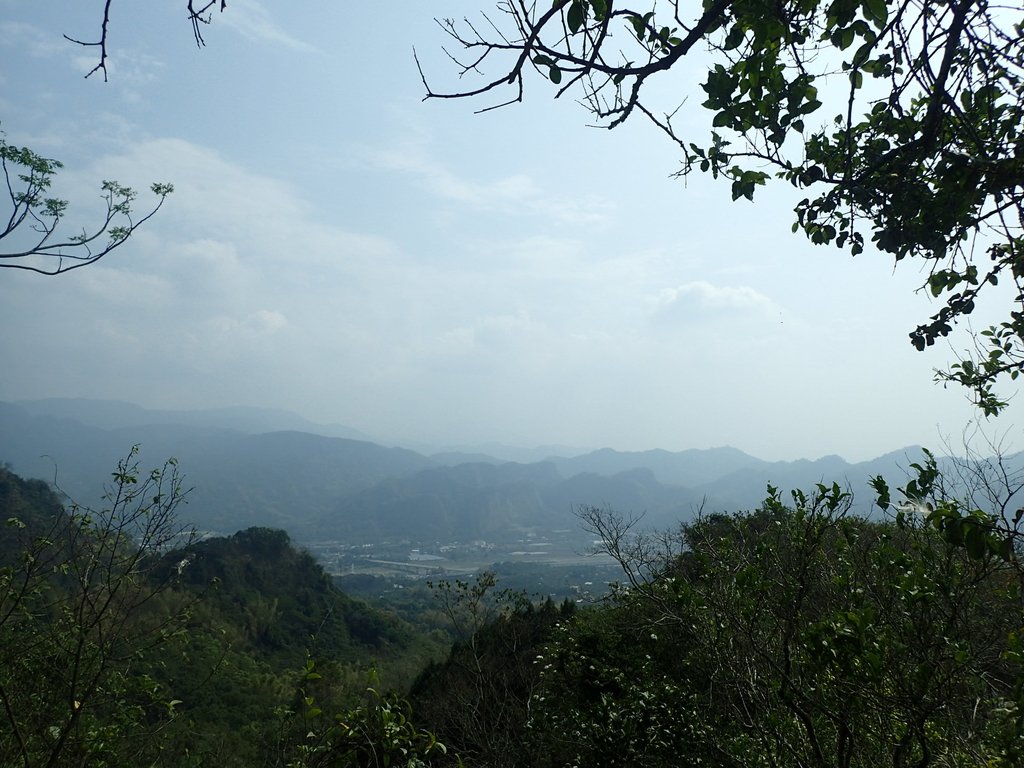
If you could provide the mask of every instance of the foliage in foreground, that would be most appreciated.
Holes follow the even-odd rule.
[[[167,718],[158,690],[139,660],[148,649],[172,643],[181,628],[187,610],[180,603],[167,612],[150,610],[162,601],[173,582],[150,578],[161,550],[188,539],[190,532],[179,526],[174,512],[186,495],[173,461],[147,475],[139,473],[134,452],[119,465],[107,494],[108,508],[98,512],[73,506],[65,510],[51,490],[38,481],[22,481],[5,470],[0,471],[0,508],[6,525],[0,533],[0,675],[0,756],[5,764],[31,766],[120,764],[152,761],[160,742],[153,737]]]
[[[308,554],[294,550],[284,532],[253,528],[229,538],[193,542],[177,522],[176,509],[186,496],[174,463],[147,474],[139,472],[133,453],[114,474],[105,510],[66,509],[45,482],[24,480],[0,468],[0,512],[7,525],[0,529],[0,766],[237,766],[427,764],[445,748],[408,721],[407,706],[391,694],[361,698],[370,664],[381,662],[389,680],[400,681],[402,664],[421,665],[426,650],[404,624],[340,594]],[[315,671],[305,657],[312,651],[325,658]],[[403,754],[422,762],[395,762]]]
[[[419,721],[434,731],[469,764],[509,768],[532,764],[528,723],[531,704],[540,682],[535,661],[558,622],[566,620],[575,612],[575,604],[568,601],[558,605],[549,599],[535,606],[520,593],[494,590],[496,581],[491,573],[483,573],[473,582],[444,583],[437,592],[456,630],[456,639],[446,660],[428,665],[413,683],[409,697]]]
[[[1015,718],[1021,678],[1020,657],[1015,648],[1022,621],[1020,577],[1015,554],[987,548],[970,552],[925,519],[901,512],[882,523],[849,515],[849,496],[837,486],[820,486],[814,495],[795,494],[787,505],[776,490],[753,515],[711,516],[682,528],[673,542],[683,550],[651,559],[649,548],[637,547],[622,520],[602,510],[586,510],[632,578],[609,606],[563,624],[544,656],[541,688],[530,721],[553,765],[662,765],[867,767],[1013,765],[1020,759],[1021,733]]]
[[[661,537],[636,536],[627,521],[604,509],[581,509],[581,516],[625,569],[625,581],[605,606],[582,610],[495,596],[493,578],[440,587],[441,605],[461,634],[445,663],[427,667],[412,691],[412,706],[363,675],[358,662],[412,653],[402,625],[346,603],[308,556],[293,549],[282,532],[255,528],[228,539],[182,544],[173,511],[184,496],[173,465],[144,476],[129,462],[116,472],[108,511],[65,510],[46,486],[0,471],[0,505],[8,521],[0,541],[0,764],[24,766],[95,765],[320,767],[460,765],[460,756],[476,766],[660,765],[861,767],[1014,766],[1024,758],[1022,584],[1016,528],[1022,514],[995,516],[945,497],[934,461],[927,460],[902,490],[905,500],[894,507],[887,484],[875,480],[885,519],[870,520],[850,515],[851,497],[835,485],[784,500],[775,488],[754,514],[708,516]],[[307,635],[312,620],[320,637]]]
[[[308,727],[305,737],[292,746],[285,746],[295,754],[287,763],[288,768],[324,768],[342,766],[402,766],[410,768],[447,764],[448,749],[431,732],[420,729],[410,720],[410,705],[393,694],[383,695],[373,686],[377,683],[376,675],[371,672],[370,683],[362,702],[354,708],[330,718],[326,716],[314,697],[302,691],[303,721]],[[304,678],[307,684],[320,678],[313,660],[308,660]],[[461,765],[461,759],[452,755],[453,764]]]

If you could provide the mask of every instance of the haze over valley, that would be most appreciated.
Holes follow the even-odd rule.
[[[316,555],[331,572],[395,572],[410,578],[440,571],[468,572],[499,562],[592,563],[593,534],[582,530],[575,511],[588,506],[612,509],[628,517],[641,517],[641,527],[667,529],[705,513],[753,510],[763,501],[768,483],[785,490],[839,482],[861,497],[860,511],[870,510],[869,478],[880,474],[900,483],[906,467],[922,455],[918,447],[901,448],[867,462],[850,463],[838,456],[770,463],[731,447],[700,450],[625,452],[606,448],[560,452],[507,446],[470,446],[415,450],[375,443],[368,436],[341,426],[318,425],[288,411],[236,408],[189,411],[153,410],[122,402],[75,399],[51,399],[0,403],[0,458],[16,473],[53,482],[71,498],[83,504],[98,505],[104,480],[133,444],[141,445],[140,466],[156,466],[175,456],[191,490],[181,516],[207,535],[227,535],[252,526],[280,528]]]

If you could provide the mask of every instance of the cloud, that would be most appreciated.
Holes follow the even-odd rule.
[[[529,175],[518,173],[485,180],[470,179],[460,176],[445,165],[430,158],[422,148],[405,142],[400,146],[382,150],[371,150],[367,154],[378,167],[417,177],[420,186],[437,197],[481,210],[549,217],[564,223],[591,225],[605,221],[612,206],[611,202],[592,196],[555,197],[549,194]]]
[[[15,46],[27,51],[31,56],[39,58],[49,58],[66,53],[70,44],[59,35],[49,33],[36,26],[21,22],[5,21],[0,23],[0,46],[6,47]]]
[[[659,319],[673,321],[695,321],[716,315],[734,317],[770,315],[779,311],[777,305],[767,296],[748,286],[717,286],[705,281],[693,281],[663,291],[654,298],[654,316]]]
[[[154,391],[141,372],[163,369],[162,388],[190,391],[198,384],[188,380],[190,370],[226,382],[246,374],[236,363],[244,352],[253,359],[289,361],[260,372],[252,384],[274,392],[284,385],[286,372],[315,364],[342,365],[331,361],[368,361],[390,353],[388,339],[409,332],[417,305],[430,299],[408,300],[431,281],[403,263],[401,250],[388,238],[355,232],[329,222],[290,185],[232,163],[204,147],[178,139],[157,139],[126,147],[121,153],[96,157],[93,165],[62,173],[60,194],[72,201],[72,227],[89,224],[98,215],[96,179],[115,178],[140,190],[137,209],[140,213],[153,202],[145,187],[153,180],[172,179],[176,187],[162,211],[100,263],[49,284],[32,286],[31,297],[21,295],[10,279],[0,286],[0,319],[33,317],[38,320],[27,333],[39,345],[39,357],[64,355],[70,332],[85,351],[82,369],[94,371],[98,382],[103,371],[126,365],[134,372],[116,383],[125,390]]]
[[[115,83],[120,90],[123,97],[137,102],[142,100],[142,94],[138,89],[154,82],[166,68],[165,63],[150,53],[139,50],[128,50],[119,48],[111,51],[106,59],[106,69],[110,82]],[[78,51],[71,56],[72,67],[83,76],[94,73],[90,76],[102,79],[102,71],[93,72],[101,59],[94,48],[78,49],[76,45],[73,50]]]
[[[283,313],[275,310],[261,309],[238,317],[223,315],[218,315],[210,319],[207,325],[217,335],[249,339],[269,335],[275,333],[288,325],[288,321]]]
[[[175,263],[185,260],[189,272],[208,275],[212,266],[215,277],[227,278],[218,271],[228,267],[234,270],[284,269],[279,277],[307,282],[306,275],[315,281],[320,269],[336,272],[394,255],[397,249],[389,239],[361,234],[319,221],[316,212],[291,185],[228,162],[218,154],[199,145],[179,139],[165,138],[138,143],[119,154],[97,159],[93,167],[65,175],[69,186],[60,193],[72,200],[94,199],[96,178],[114,178],[138,190],[146,190],[153,181],[172,181],[175,188],[159,215],[140,232],[162,232],[162,241],[150,243],[154,249],[166,252],[169,260],[160,269],[175,269]],[[153,201],[148,192],[140,191],[136,209],[140,211]]]
[[[93,71],[100,62],[99,49],[91,45],[81,45],[64,38],[61,34],[22,22],[6,21],[0,23],[0,47],[12,47],[34,59],[63,60],[77,73],[84,76]],[[110,81],[116,84],[123,96],[133,101],[139,101],[143,97],[137,89],[154,81],[165,67],[164,63],[148,51],[140,49],[129,50],[116,46],[109,49],[106,65]],[[102,80],[102,73],[98,72],[92,76]],[[79,39],[90,40],[91,32]]]
[[[536,341],[546,335],[548,330],[524,312],[513,314],[486,315],[473,319],[470,323],[443,331],[426,342],[420,351],[425,357],[441,360],[451,357],[489,355],[508,359],[510,354],[531,346],[537,347]]]
[[[298,51],[317,52],[315,47],[290,35],[274,21],[271,15],[263,5],[255,0],[232,0],[228,12],[217,15],[216,23],[225,25],[233,29],[247,39],[272,43]]]
[[[172,299],[174,286],[166,277],[150,273],[130,271],[106,266],[107,262],[101,262],[80,271],[80,289],[94,300],[101,301],[107,306],[125,310],[151,309],[155,307],[166,306]]]

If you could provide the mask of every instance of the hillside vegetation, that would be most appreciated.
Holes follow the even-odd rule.
[[[66,507],[47,485],[0,470],[0,671],[0,765],[305,766],[448,765],[511,766],[812,766],[818,768],[1017,766],[1024,758],[1024,646],[1019,511],[1008,505],[1020,483],[999,464],[977,465],[978,491],[1004,503],[994,515],[948,495],[936,461],[929,455],[899,492],[874,479],[878,520],[856,515],[851,495],[836,483],[785,496],[773,487],[754,513],[705,515],[665,533],[639,532],[633,520],[605,507],[580,507],[578,517],[623,571],[608,600],[590,606],[532,600],[502,589],[492,574],[434,585],[436,600],[412,623],[348,597],[284,531],[259,527],[199,541],[175,517],[186,495],[175,463],[141,474],[132,454],[114,473],[103,509]],[[491,470],[461,469],[483,479]]]
[[[370,676],[386,689],[401,690],[441,646],[403,621],[354,600],[337,589],[309,554],[296,549],[284,531],[253,527],[229,537],[193,541],[173,515],[184,494],[173,464],[144,476],[133,463],[122,463],[111,487],[108,507],[98,511],[65,507],[47,484],[0,471],[0,596],[0,764],[13,766],[116,765],[282,765],[333,739],[345,741],[326,716],[323,725],[310,712],[356,712],[361,719],[403,713],[397,700],[365,696]]]

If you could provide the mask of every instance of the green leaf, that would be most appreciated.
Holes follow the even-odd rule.
[[[1004,562],[1012,562],[1014,548],[1013,545],[1013,536],[1008,536],[1001,541],[998,548],[998,555]]]
[[[876,505],[883,510],[887,510],[891,502],[891,494],[888,485],[882,476],[878,475],[870,479],[870,484],[876,495]]]
[[[854,43],[855,33],[852,28],[847,27],[836,31],[832,37],[832,43],[841,50],[844,50]]]
[[[732,28],[727,36],[723,46],[723,50],[732,50],[738,47],[745,37],[746,31],[738,22]]]
[[[638,39],[642,41],[645,37],[647,20],[653,16],[649,13],[644,16],[636,15],[629,17],[630,22]]]
[[[888,9],[886,0],[865,0],[864,5],[865,15],[876,22],[877,26],[882,27],[886,24],[888,16]]]
[[[562,79],[562,73],[560,69],[552,63],[549,70],[549,77],[552,83],[556,84],[556,85],[560,83]]]
[[[874,48],[874,41],[869,41],[860,46],[855,53],[851,61],[851,67],[858,68],[865,65],[869,60]]]
[[[972,559],[981,560],[985,557],[988,551],[988,544],[985,530],[977,524],[969,523],[964,539],[965,546],[968,554]]]
[[[575,34],[582,28],[585,21],[585,11],[582,0],[575,0],[570,6],[566,15],[566,21],[571,33]]]

